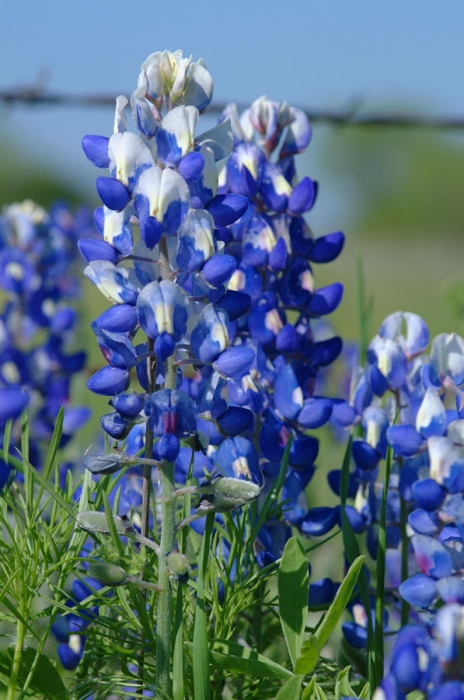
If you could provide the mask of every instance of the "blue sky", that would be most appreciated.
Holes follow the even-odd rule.
[[[463,68],[464,64],[464,3],[460,0],[438,3],[434,0],[348,0],[233,0],[212,0],[157,2],[153,0],[81,0],[72,4],[69,0],[16,0],[3,9],[0,49],[0,87],[15,87],[44,82],[51,90],[73,93],[130,93],[135,85],[141,62],[155,50],[182,48],[184,55],[203,56],[214,79],[216,99],[248,102],[262,94],[315,108],[344,109],[352,100],[362,99],[364,111],[410,104],[410,110],[448,115],[464,114]],[[90,191],[96,172],[81,154],[80,139],[86,133],[110,134],[112,123],[111,109],[43,108],[0,108],[2,132],[24,144],[31,154],[58,167],[61,177]]]

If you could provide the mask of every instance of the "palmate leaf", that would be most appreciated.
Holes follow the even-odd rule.
[[[41,697],[64,700],[68,694],[61,677],[56,668],[45,654],[40,655],[28,689]],[[24,684],[36,655],[36,650],[31,647],[27,647],[22,653],[18,678],[19,684]],[[10,676],[12,666],[14,649],[10,649],[0,652],[0,672],[8,677]]]
[[[300,656],[308,610],[309,582],[308,562],[303,547],[296,537],[291,537],[286,544],[279,569],[278,579],[279,615],[291,660],[294,667],[297,659]]]
[[[295,669],[296,673],[305,675],[313,669],[317,661],[320,652],[330,636],[341,617],[350,599],[352,593],[357,581],[365,557],[362,555],[355,560],[348,571],[337,592],[335,598],[315,634],[311,635],[308,640],[303,643],[301,656],[296,660]]]

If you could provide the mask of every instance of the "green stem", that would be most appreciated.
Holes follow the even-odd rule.
[[[400,498],[400,521],[401,543],[401,582],[405,581],[409,576],[408,569],[408,562],[409,540],[406,528],[407,522],[408,508],[407,504],[401,496]],[[402,627],[408,624],[409,614],[409,604],[402,597],[401,602],[401,625]]]
[[[172,592],[166,556],[174,547],[176,534],[176,520],[175,475],[174,463],[164,463],[160,471],[160,480],[162,497],[160,552],[158,574],[158,585],[161,589],[158,597],[157,624],[156,675],[158,692],[161,698],[172,698],[171,687],[171,648],[172,626]],[[167,242],[164,236],[159,243],[159,263],[163,280],[170,278],[171,272],[168,256]],[[170,390],[176,390],[177,371],[174,364],[175,356],[170,356],[165,363],[165,377],[164,388]]]
[[[170,691],[171,687],[170,673],[171,661],[171,641],[172,593],[168,569],[165,555],[174,548],[176,529],[176,500],[174,496],[175,484],[174,463],[166,463],[160,471],[161,475],[161,486],[163,497],[161,519],[162,524],[158,576],[158,585],[161,589],[158,599],[157,632],[157,651],[156,655],[157,685],[161,697],[171,697]]]
[[[8,687],[6,698],[6,700],[14,700],[16,686],[19,674],[20,667],[26,632],[26,627],[18,618],[16,632],[16,641],[12,666]],[[24,609],[24,605],[21,605],[21,615],[24,619],[27,615]]]

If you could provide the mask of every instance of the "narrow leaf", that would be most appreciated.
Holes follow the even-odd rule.
[[[291,537],[286,544],[279,569],[278,578],[279,615],[291,660],[294,667],[297,659],[300,655],[308,613],[309,577],[307,557],[301,544],[296,537]]]
[[[385,571],[387,540],[386,526],[387,512],[387,500],[389,484],[393,458],[393,451],[391,446],[389,445],[387,450],[385,475],[382,496],[378,536],[377,557],[376,556],[377,569],[375,613],[374,642],[376,666],[376,683],[380,682],[383,676],[384,666],[384,638],[383,633],[384,611],[385,579]]]
[[[195,700],[209,700],[210,694],[209,665],[209,654],[204,593],[204,579],[207,568],[208,559],[210,554],[210,545],[211,535],[214,523],[214,514],[209,514],[207,517],[203,539],[197,583],[197,601],[195,615],[193,637],[193,668],[194,694]]]
[[[301,656],[297,659],[295,666],[295,673],[306,675],[313,669],[318,659],[321,650],[327,641],[341,617],[351,596],[360,572],[365,557],[364,555],[357,558],[352,565],[347,573],[338,590],[336,596],[315,634],[311,635],[303,644],[301,652]]]
[[[333,601],[315,635],[320,648],[325,645],[346,608],[355,586],[365,558],[362,554],[354,561],[341,584]]]
[[[280,679],[285,680],[293,678],[293,674],[282,666],[260,654],[254,650],[228,640],[216,640],[214,648],[211,652],[211,656],[217,668],[245,675],[251,675],[262,678]]]

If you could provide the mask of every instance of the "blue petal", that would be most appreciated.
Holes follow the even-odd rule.
[[[336,336],[327,340],[316,342],[310,360],[316,365],[322,367],[328,366],[330,364],[338,357],[342,349],[342,338]]]
[[[345,637],[347,641],[350,645],[356,649],[362,649],[366,648],[367,642],[367,629],[359,625],[354,622],[346,622],[342,624],[342,630]]]
[[[335,526],[337,519],[334,508],[326,507],[318,507],[308,510],[304,518],[299,522],[298,527],[301,533],[307,536],[321,536],[327,533]]]
[[[415,481],[412,485],[412,492],[419,507],[429,511],[433,511],[440,507],[446,495],[446,490],[433,479],[428,478],[419,481]]]
[[[464,602],[464,580],[459,576],[453,576],[439,579],[436,584],[438,591],[438,593],[445,603],[457,603],[463,606]]]
[[[225,195],[217,195],[207,204],[205,208],[212,216],[216,226],[227,226],[238,220],[247,210],[249,203],[248,198],[238,194],[229,194]]]
[[[285,365],[278,375],[275,383],[274,392],[274,403],[276,407],[284,417],[290,420],[296,419],[303,406],[303,394],[291,365]]]
[[[411,457],[420,451],[425,442],[424,438],[416,431],[413,425],[394,425],[389,428],[387,432],[388,440],[395,452],[397,454],[404,457]]]
[[[216,360],[213,364],[214,369],[225,378],[237,379],[244,375],[250,368],[255,358],[255,351],[249,347],[231,347],[223,352]]]
[[[248,294],[236,291],[230,290],[216,303],[217,307],[226,311],[230,321],[238,320],[248,309],[252,300]]]
[[[177,459],[180,449],[180,443],[178,437],[172,434],[165,434],[153,445],[153,458],[159,460],[164,460],[171,463]]]
[[[201,175],[205,162],[204,156],[199,152],[191,152],[184,157],[180,162],[178,167],[178,171],[187,182],[191,180],[199,178]]]
[[[215,462],[225,476],[230,476],[236,478],[243,477],[249,479],[260,476],[258,461],[258,455],[252,442],[246,438],[242,437],[236,437],[232,438],[226,438],[220,445],[214,458]]]
[[[117,412],[103,415],[100,418],[100,422],[101,426],[106,433],[116,440],[122,440],[127,436],[131,428],[131,424],[126,420]]]
[[[309,398],[304,401],[303,407],[299,414],[297,419],[299,424],[308,429],[315,429],[325,424],[330,418],[332,411],[332,403],[329,399],[317,398]]]
[[[206,280],[211,286],[218,287],[228,281],[234,272],[237,266],[235,258],[230,255],[214,255],[203,265],[202,273]]]
[[[429,576],[437,579],[451,575],[453,567],[451,558],[443,544],[432,538],[427,536],[418,534],[413,536],[411,540],[414,548],[417,563],[422,572]]]
[[[227,410],[215,419],[221,431],[228,437],[235,437],[251,428],[253,424],[253,412],[246,408],[233,406],[230,406]]]
[[[29,397],[26,392],[19,388],[7,387],[9,388],[0,388],[0,427],[4,428],[9,419],[13,420],[19,417],[29,401]]]
[[[97,191],[104,204],[108,209],[116,211],[122,211],[130,201],[131,197],[130,192],[124,184],[118,180],[110,177],[99,177],[96,181],[96,185]]]
[[[119,257],[117,250],[111,245],[105,241],[93,238],[81,238],[78,242],[78,246],[80,251],[86,260],[89,262],[96,260],[107,260],[115,264]]]
[[[123,369],[108,366],[97,371],[87,382],[87,387],[94,393],[107,396],[112,396],[126,391],[129,386],[130,380],[129,372]]]
[[[438,594],[436,581],[425,574],[416,574],[405,581],[400,585],[399,590],[400,595],[410,604],[416,607],[422,608],[426,608],[430,606]]]
[[[341,252],[343,248],[345,237],[342,232],[336,232],[320,237],[315,240],[309,256],[311,261],[318,263],[326,263],[335,260]]]
[[[272,250],[269,255],[268,262],[270,268],[275,272],[279,272],[285,269],[288,257],[287,251],[287,247],[284,239],[280,238]]]
[[[298,342],[298,336],[295,329],[293,325],[287,323],[280,331],[276,339],[276,347],[279,352],[284,353],[289,352],[293,352],[296,350]]]
[[[137,316],[134,306],[127,304],[118,304],[104,311],[93,323],[105,330],[118,333],[125,333],[134,330],[137,324]]]
[[[408,523],[415,533],[425,535],[434,536],[438,529],[438,519],[434,514],[419,508],[411,512],[408,517]]]
[[[227,348],[228,344],[228,318],[226,313],[222,310],[216,310],[213,304],[208,304],[202,310],[197,324],[191,334],[191,347],[194,354],[201,362],[209,362],[217,358],[219,354]]]
[[[86,156],[96,167],[103,168],[109,168],[110,160],[108,150],[109,142],[109,138],[97,135],[85,135],[82,140],[82,147]]]
[[[113,406],[113,408],[121,414],[125,418],[131,420],[137,417],[144,407],[145,400],[141,395],[134,393],[130,393],[126,394],[121,394],[111,399],[109,403]]]
[[[288,201],[288,211],[293,214],[299,215],[310,210],[315,202],[318,188],[316,182],[311,180],[309,177],[304,177],[293,190]]]
[[[318,289],[312,296],[309,303],[309,310],[318,316],[330,314],[337,308],[341,301],[343,294],[343,285],[340,283],[335,283],[326,287]]]
[[[332,602],[340,585],[329,578],[323,578],[310,584],[309,593],[309,609],[318,609],[322,607],[328,607]]]
[[[363,470],[372,470],[377,466],[380,460],[380,454],[366,442],[359,439],[353,440],[352,449],[352,455],[357,467]]]

